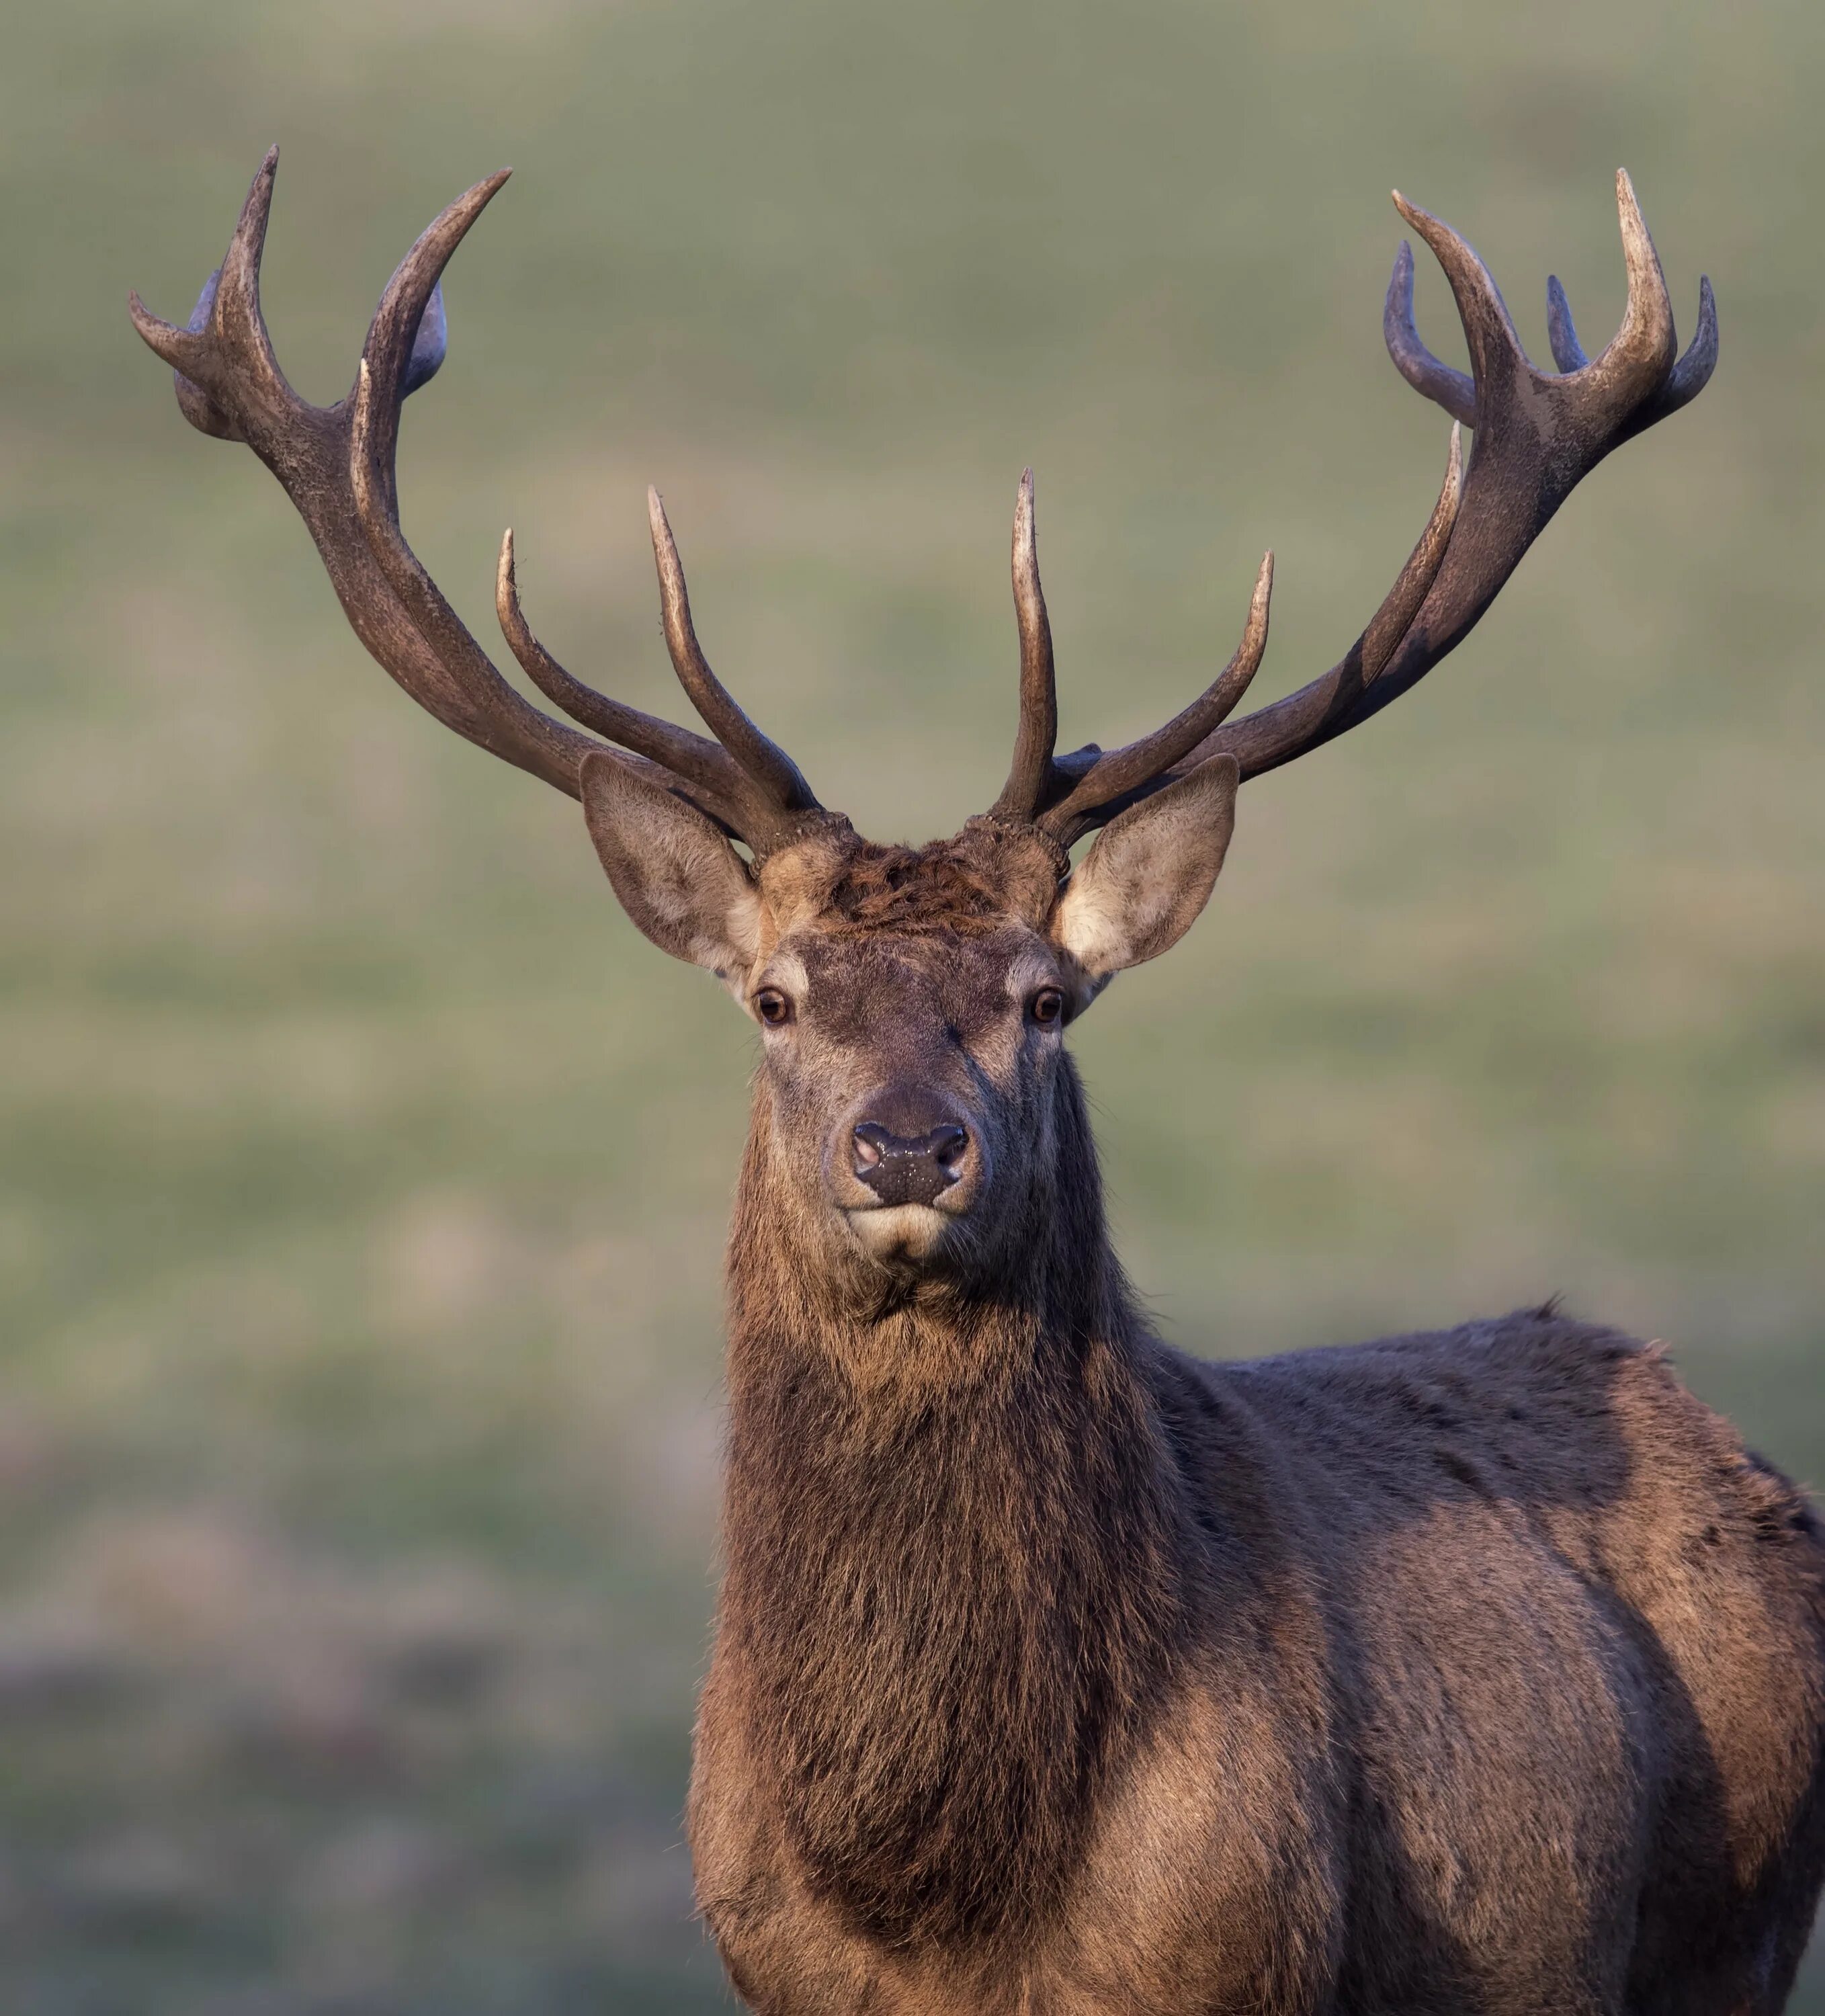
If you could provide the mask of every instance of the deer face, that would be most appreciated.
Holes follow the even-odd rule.
[[[754,1152],[816,1258],[826,1267],[990,1276],[1006,1272],[1071,1172],[1059,1158],[1085,1150],[1062,1140],[1053,1119],[1066,1028],[1120,969],[1163,952],[1187,929],[1210,895],[1231,832],[1237,768],[1226,755],[1118,817],[1074,872],[1063,849],[1031,824],[973,819],[956,837],[916,850],[869,844],[833,816],[751,866],[694,807],[621,761],[592,758],[583,770],[585,808],[601,859],[630,917],[661,948],[714,970],[759,1027],[761,1044]]]
[[[846,1247],[890,1268],[988,1265],[1053,1168],[1049,1093],[1061,1052],[1069,977],[1064,962],[1042,935],[1014,916],[969,930],[947,920],[910,930],[848,928],[826,914],[788,932],[754,969],[747,1003],[762,1026],[762,1151],[790,1190],[800,1226],[812,1227],[830,1259],[841,1260]]]

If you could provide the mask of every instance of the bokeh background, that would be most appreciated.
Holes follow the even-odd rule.
[[[675,709],[657,622],[642,491],[666,489],[711,656],[818,787],[877,837],[923,837],[958,823],[996,788],[1012,731],[1007,519],[1022,465],[1035,465],[1070,740],[1124,737],[1161,719],[1207,679],[1237,630],[1262,549],[1280,557],[1268,693],[1329,663],[1380,596],[1430,508],[1447,425],[1398,381],[1381,351],[1394,183],[1459,224],[1483,251],[1543,357],[1543,286],[1564,276],[1593,351],[1622,301],[1611,178],[1632,170],[1668,270],[1683,333],[1708,270],[1722,305],[1722,363],[1694,407],[1589,482],[1472,641],[1401,705],[1246,799],[1218,896],[1175,956],[1110,995],[1077,1043],[1100,1113],[1123,1249],[1175,1339],[1218,1355],[1446,1322],[1563,1291],[1575,1306],[1673,1341],[1686,1376],[1800,1474],[1825,1480],[1825,16],[1815,5],[102,0],[9,12],[0,69],[0,2004],[16,2016],[513,2016],[728,2006],[699,1942],[679,1840],[688,1726],[712,1601],[719,1247],[744,1121],[747,1028],[710,982],[639,941],[603,884],[574,808],[432,724],[370,665],[345,628],[307,540],[270,478],[182,422],[166,373],[139,347],[124,297],[182,320],[229,230],[261,152],[283,142],[267,304],[288,372],[319,399],[339,395],[378,289],[421,225],[504,161],[520,172],[462,251],[448,283],[451,360],[407,409],[405,517],[419,549],[479,635],[504,523],[541,633],[585,675]],[[1423,265],[1424,326],[1461,355],[1443,286]]]

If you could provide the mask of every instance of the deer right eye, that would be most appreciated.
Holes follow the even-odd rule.
[[[790,998],[779,989],[762,989],[755,998],[756,1011],[763,1023],[773,1026],[779,1026],[789,1023],[793,1018],[793,1006]]]

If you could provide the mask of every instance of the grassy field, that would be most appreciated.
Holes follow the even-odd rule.
[[[1086,1023],[1079,1047],[1100,1111],[1125,1254],[1175,1338],[1219,1354],[1429,1323],[1553,1291],[1674,1345],[1690,1380],[1799,1473],[1825,1481],[1825,20],[1814,8],[86,0],[11,20],[0,84],[0,2003],[17,2016],[641,2016],[725,2007],[677,1844],[691,1698],[711,1602],[718,1250],[743,1120],[744,1024],[619,917],[567,803],[421,717],[363,658],[283,496],[246,452],[187,429],[124,315],[134,286],[180,320],[215,261],[263,149],[284,146],[266,301],[283,360],[319,398],[344,390],[379,286],[418,229],[450,196],[504,160],[519,171],[452,268],[451,361],[405,425],[402,490],[418,549],[485,639],[495,542],[513,522],[541,633],[578,671],[649,706],[676,709],[654,617],[644,484],[664,488],[712,658],[812,777],[879,837],[946,830],[993,794],[1012,722],[1013,633],[1005,582],[1014,481],[1033,462],[1064,691],[1064,733],[1107,741],[1164,718],[1226,653],[1271,543],[1280,563],[1269,692],[1310,675],[1349,639],[1430,507],[1446,423],[1401,385],[1380,351],[1393,183],[1463,228],[1543,355],[1549,271],[1565,279],[1593,350],[1621,304],[1610,175],[1632,169],[1688,329],[1701,268],[1715,283],[1723,361],[1692,410],[1606,466],[1551,531],[1471,644],[1376,725],[1294,771],[1252,785],[1211,913],[1172,960],[1125,979]],[[1441,350],[1457,354],[1436,275],[1421,272],[1421,314]]]

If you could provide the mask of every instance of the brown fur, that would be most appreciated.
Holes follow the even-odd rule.
[[[1661,1350],[1539,1309],[1452,1331],[1236,1366],[1187,1359],[1148,1333],[1108,1245],[1085,1100],[1068,1056],[1010,1021],[1006,976],[1063,961],[1029,919],[1039,854],[976,826],[932,850],[875,849],[833,827],[759,871],[767,945],[751,981],[792,974],[801,1019],[759,1071],[730,1250],[729,1430],[721,1616],[699,1727],[689,1821],[702,1909],[742,1996],[769,2016],[1168,2016],[1240,2010],[1272,2016],[1775,2012],[1786,1999],[1825,1863],[1825,1544],[1806,1502],[1676,1383]],[[934,1258],[884,1262],[835,1226],[817,1173],[826,1137],[873,1085],[912,1078],[959,1103],[993,1149],[992,1183]]]
[[[826,897],[822,927],[825,930],[890,931],[917,935],[946,931],[970,936],[995,927],[1007,916],[1008,901],[999,881],[981,859],[977,846],[961,840],[923,848],[862,844],[848,852]]]

